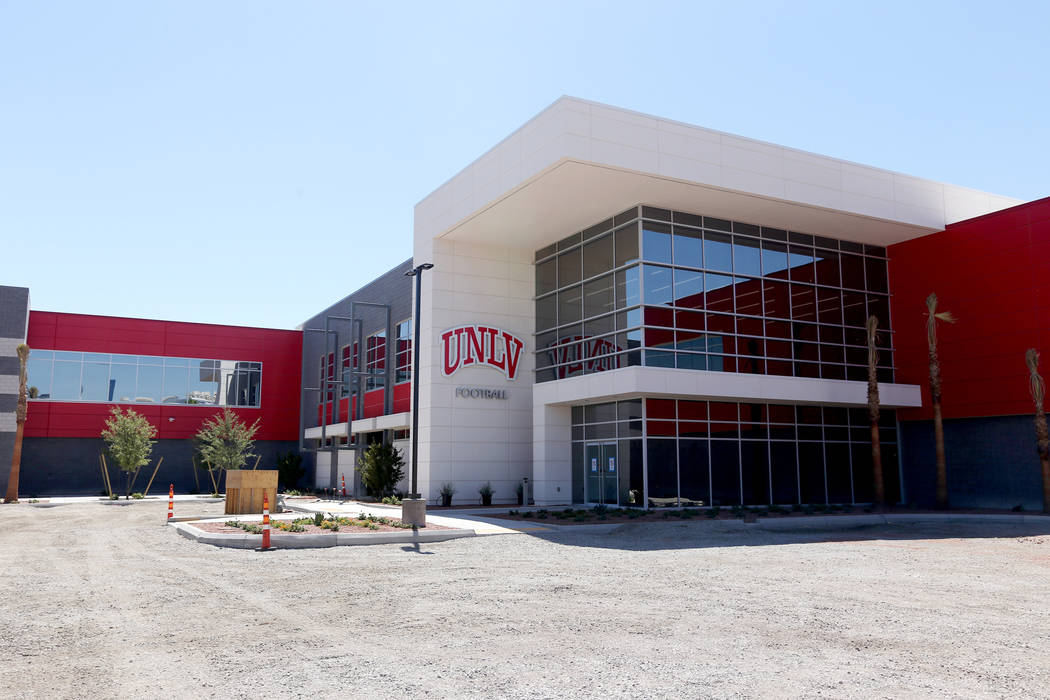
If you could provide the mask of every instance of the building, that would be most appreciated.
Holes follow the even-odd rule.
[[[952,502],[976,505],[1039,505],[1038,466],[1026,426],[1024,347],[1040,345],[1042,320],[1039,251],[1050,236],[1048,200],[1029,203],[786,148],[572,98],[561,98],[416,205],[412,258],[304,323],[294,342],[272,330],[273,341],[301,348],[294,388],[282,363],[279,388],[264,382],[261,401],[299,407],[296,429],[272,434],[283,445],[293,439],[308,458],[315,486],[354,485],[353,463],[361,448],[380,439],[407,448],[411,413],[412,281],[404,275],[416,262],[435,264],[423,277],[420,326],[419,488],[433,502],[445,482],[455,485],[458,500],[472,500],[481,483],[491,482],[497,502],[511,502],[525,477],[536,504],[589,503],[648,506],[753,503],[863,503],[872,499],[864,324],[870,314],[879,318],[883,456],[890,499],[923,502],[932,498],[924,376],[924,297],[931,290],[964,321],[942,331]],[[66,435],[75,412],[52,396],[46,424]],[[208,356],[185,348],[150,355]],[[36,336],[36,311],[30,313],[29,336]],[[47,401],[37,397],[31,421]],[[1001,302],[1025,311],[1002,313]],[[260,362],[249,352],[235,361]],[[56,334],[66,321],[55,314]],[[233,356],[211,353],[223,364]]]

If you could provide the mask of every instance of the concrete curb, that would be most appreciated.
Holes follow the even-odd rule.
[[[379,544],[414,543],[430,543],[476,536],[474,530],[443,530],[408,532],[344,533],[338,532],[331,534],[293,534],[271,531],[271,544],[274,549],[290,549],[323,548],[338,546],[353,546]],[[247,549],[259,549],[262,535],[209,533],[194,527],[190,522],[170,523],[180,535],[195,541],[220,547]]]

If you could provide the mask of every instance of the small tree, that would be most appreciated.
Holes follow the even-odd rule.
[[[19,378],[18,391],[16,399],[16,429],[11,468],[4,503],[18,503],[20,465],[25,423],[27,416],[27,373],[26,368],[30,350],[25,343],[17,345],[16,352],[19,362]],[[35,398],[35,394],[30,393],[30,397]]]
[[[108,452],[126,476],[126,500],[130,497],[131,487],[141,467],[148,464],[157,433],[157,428],[148,422],[146,418],[129,407],[125,413],[118,407],[114,407],[101,435],[102,439],[106,442]]]
[[[391,495],[398,482],[404,477],[403,468],[405,464],[400,451],[391,445],[379,443],[373,443],[366,450],[361,459],[358,469],[361,476],[362,483],[370,494],[375,497],[380,498]]]
[[[286,455],[278,455],[277,464],[278,475],[279,481],[285,490],[291,489],[296,487],[299,481],[305,474],[305,470],[302,466],[302,456],[290,452]]]
[[[231,409],[225,409],[202,424],[195,436],[197,450],[201,460],[207,467],[213,482],[213,487],[218,491],[218,482],[213,474],[213,470],[221,471],[240,469],[245,466],[248,459],[255,456],[251,451],[254,444],[254,438],[259,426],[258,418],[250,426],[244,423]]]

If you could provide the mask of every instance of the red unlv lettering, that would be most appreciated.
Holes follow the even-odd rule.
[[[524,348],[524,341],[509,332],[492,327],[480,325],[467,325],[448,330],[441,334],[443,354],[443,373],[449,377],[461,367],[473,365],[488,365],[500,371],[510,380],[515,380]]]

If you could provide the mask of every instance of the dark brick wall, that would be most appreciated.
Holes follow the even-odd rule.
[[[996,417],[944,420],[947,471],[950,505],[959,507],[1010,508],[1020,504],[1027,510],[1037,510],[1042,508],[1041,471],[1035,448],[1034,430],[1031,416],[1002,416]],[[902,467],[907,501],[922,506],[934,506],[936,494],[936,472],[932,421],[901,421]]]
[[[42,495],[83,495],[100,493],[103,489],[98,457],[105,445],[101,439],[77,438],[24,438],[20,480],[20,492],[23,497]],[[211,492],[211,485],[207,473],[199,471],[195,481],[191,463],[192,443],[188,440],[160,440],[154,447],[152,464],[143,468],[134,487],[138,492],[144,490],[158,458],[164,456],[164,461],[150,489],[153,494],[164,492],[172,482],[177,493]],[[256,441],[254,451],[261,456],[259,468],[276,468],[276,460],[279,453],[297,452],[297,443],[292,441]],[[124,493],[123,475],[110,459],[109,468],[114,490]],[[6,483],[7,471],[5,467],[2,477]],[[4,437],[0,434],[0,450]],[[300,485],[306,484],[305,476]]]
[[[25,338],[29,299],[29,288],[5,286],[0,285],[0,338]]]

